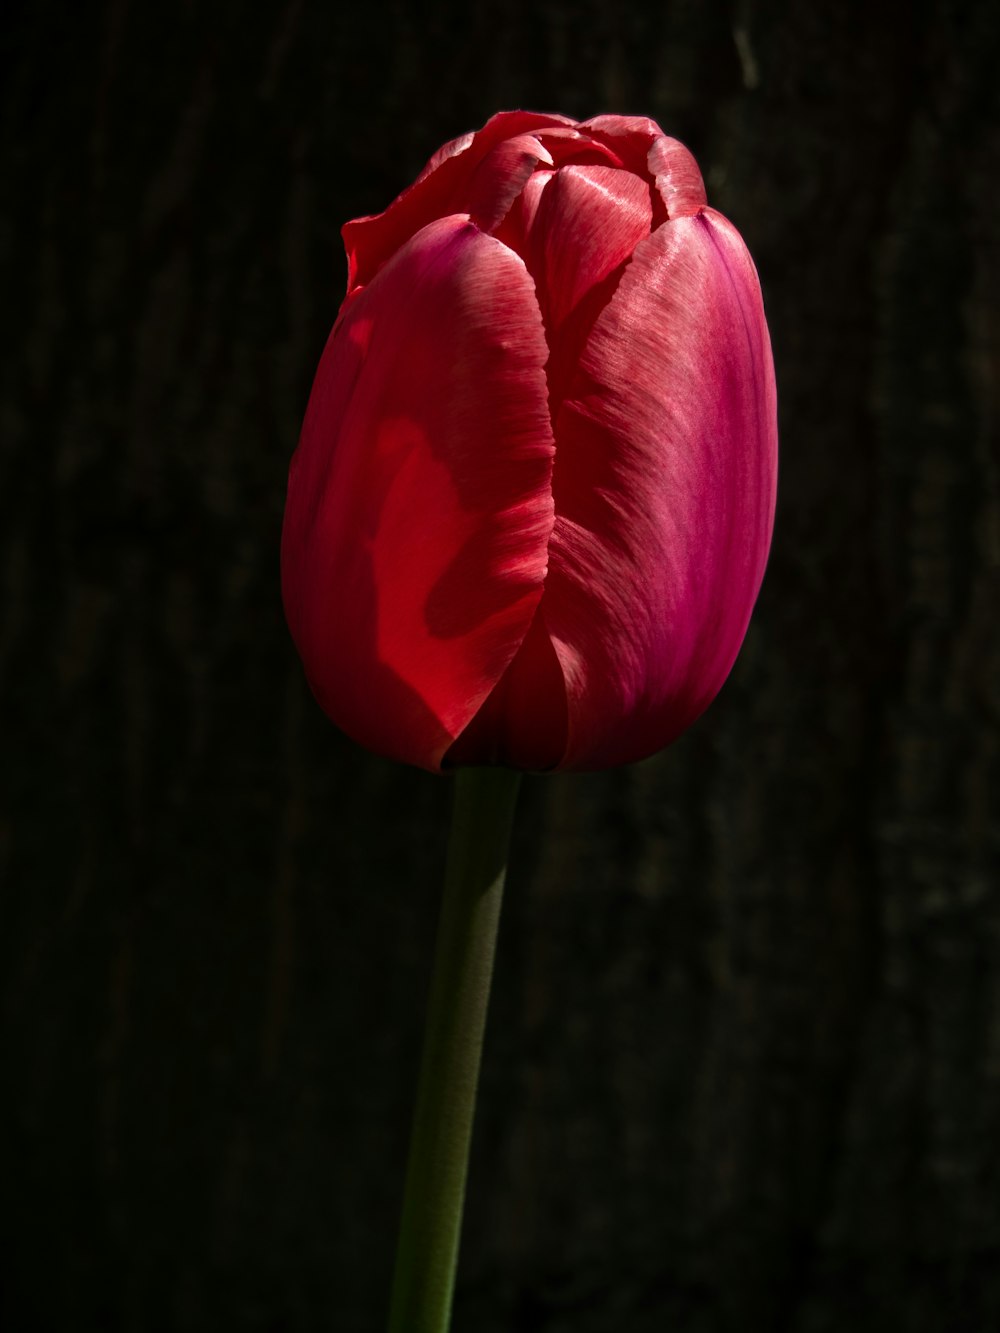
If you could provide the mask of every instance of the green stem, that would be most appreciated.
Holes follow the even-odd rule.
[[[446,1333],[449,1328],[477,1084],[510,834],[520,775],[501,768],[460,769],[457,775],[442,908],[437,937],[416,1109],[414,1118],[391,1300],[389,1333]]]

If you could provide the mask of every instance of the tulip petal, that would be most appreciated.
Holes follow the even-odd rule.
[[[596,136],[601,136],[621,142],[629,140],[640,140],[649,143],[663,134],[658,124],[649,117],[631,116],[616,114],[602,114],[580,123],[578,127],[581,133]]]
[[[664,224],[639,245],[609,305],[598,319],[581,357],[580,370],[556,421],[557,458],[553,481],[556,513],[541,611],[563,670],[568,704],[568,744],[561,767],[593,768],[636,760],[660,749],[696,719],[721,687],[737,655],[763,575],[773,520],[776,472],[776,402],[771,354],[756,271],[739,235],[719,214],[708,210]]]
[[[579,356],[597,315],[607,304],[622,267],[642,239],[649,235],[652,215],[650,189],[644,180],[634,174],[601,165],[570,165],[552,174],[537,172],[525,190],[521,212],[524,234],[517,247],[536,283],[550,349],[547,371],[550,409],[554,420],[577,367]]]
[[[663,136],[663,132],[654,120],[648,118],[607,114],[591,118],[578,126],[580,132],[611,147],[629,170],[644,176],[647,170],[647,155],[651,144]]]
[[[686,147],[677,140],[661,135],[652,143],[647,156],[648,169],[655,182],[656,189],[662,200],[669,218],[692,215],[706,204],[706,196],[701,173],[693,156]]]
[[[495,114],[477,133],[456,138],[434,154],[414,183],[401,193],[386,210],[377,215],[355,219],[345,224],[341,232],[348,258],[348,293],[371,281],[380,268],[415,233],[434,219],[470,210],[464,191],[466,184],[484,157],[504,140],[540,129],[572,127],[576,123],[560,115],[518,111]]]
[[[527,771],[546,771],[557,767],[566,750],[568,721],[566,692],[561,666],[542,615],[537,612],[529,631],[505,673],[481,708],[445,756],[444,767],[499,764]]]
[[[446,143],[432,155],[412,184],[416,185],[434,173],[445,161],[466,151],[472,144],[475,138],[475,132],[468,132]]]
[[[588,292],[630,256],[641,239],[649,234],[652,214],[649,189],[645,181],[628,172],[601,165],[569,165],[558,170],[545,187],[531,220],[525,257],[541,294],[547,327],[556,331]]]
[[[484,153],[504,139],[545,129],[576,129],[577,121],[558,113],[546,113],[520,110],[495,113],[474,136],[478,145]]]
[[[525,134],[503,141],[487,153],[477,166],[466,189],[467,208],[471,218],[483,231],[492,232],[501,222],[539,164],[553,166],[553,160],[548,150],[533,136]]]
[[[586,135],[574,128],[557,128],[535,130],[536,137],[551,153],[556,164],[561,166],[570,163],[582,163],[589,164],[598,162],[621,168],[623,164],[620,158],[608,145]]]
[[[371,749],[433,770],[499,681],[528,632],[541,595],[553,518],[551,475],[554,447],[547,405],[544,367],[547,349],[533,284],[520,258],[461,215],[435,221],[412,238],[365,289],[347,301],[323,353],[291,471],[282,546],[282,576],[287,618],[311,685],[323,709],[349,734]]]

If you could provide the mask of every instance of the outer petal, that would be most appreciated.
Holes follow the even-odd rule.
[[[436,221],[417,234],[362,292],[349,301],[333,330],[320,364],[290,475],[282,544],[282,587],[288,621],[311,685],[324,711],[355,739],[376,751],[435,770],[448,746],[480,708],[526,635],[542,591],[552,521],[551,476],[553,449],[544,370],[547,351],[533,284],[520,258],[461,216]]]
[[[661,748],[693,721],[717,693],[736,658],[762,578],[772,530],[776,476],[776,402],[772,361],[756,270],[738,234],[721,216],[709,210],[664,224],[639,246],[611,302],[596,323],[582,355],[580,373],[557,418],[556,511],[545,596],[540,608],[564,673],[569,711],[569,740],[562,767],[591,768],[637,760]]]
[[[474,141],[475,133],[470,131],[447,142],[432,155],[414,181],[414,185],[418,184],[428,176],[434,173],[445,161],[466,151]]]

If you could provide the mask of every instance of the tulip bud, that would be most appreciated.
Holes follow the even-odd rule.
[[[316,700],[338,726],[374,751],[430,769],[495,764],[534,770],[600,768],[643,758],[670,742],[697,718],[721,687],[736,658],[764,572],[773,522],[777,459],[776,398],[769,340],[756,270],[737,231],[706,203],[700,172],[688,151],[647,119],[603,115],[581,124],[557,115],[510,112],[442,148],[386,212],[347,223],[348,291],[321,358],[290,472],[282,542],[282,590],[288,623]]]

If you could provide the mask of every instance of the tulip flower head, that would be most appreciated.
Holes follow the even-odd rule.
[[[436,771],[460,765],[502,765],[528,770],[595,769],[644,758],[670,742],[697,718],[720,689],[737,656],[763,576],[773,525],[777,461],[776,397],[770,346],[756,270],[738,232],[707,203],[700,173],[690,153],[648,119],[604,115],[581,123],[556,115],[509,112],[443,147],[385,212],[345,224],[349,287],[320,362],[290,472],[282,542],[282,589],[288,623],[316,699],[336,725],[374,751]]]

